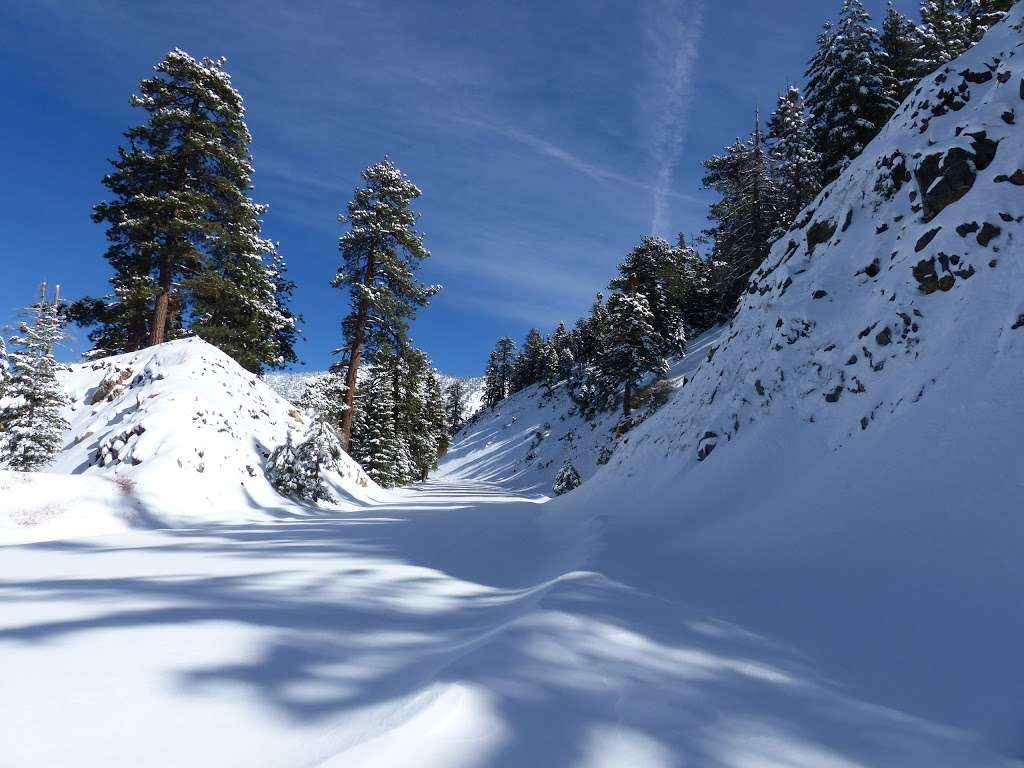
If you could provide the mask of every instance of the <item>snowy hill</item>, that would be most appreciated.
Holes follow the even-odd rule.
[[[178,525],[197,520],[223,520],[265,517],[266,510],[288,505],[268,484],[263,473],[264,458],[292,432],[298,438],[306,428],[306,419],[298,410],[216,348],[194,337],[164,344],[138,352],[71,366],[63,381],[71,401],[67,414],[71,427],[67,445],[47,472],[27,479],[3,472],[4,484],[23,489],[33,503],[5,505],[9,520],[0,520],[0,539],[20,540],[114,530],[128,526]],[[341,497],[360,496],[371,483],[357,464],[343,456],[344,469],[332,482]],[[83,515],[76,499],[97,496],[107,500],[110,514],[103,521],[98,514]]]

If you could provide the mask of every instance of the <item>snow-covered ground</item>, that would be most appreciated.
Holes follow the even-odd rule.
[[[1009,178],[1024,171],[1023,128],[1003,115],[1023,109],[1022,5],[1003,26],[924,88],[773,252],[733,323],[695,340],[674,371],[675,394],[616,439],[616,414],[582,422],[561,390],[548,399],[535,389],[518,394],[464,429],[432,482],[391,493],[365,486],[355,468],[336,479],[339,503],[314,509],[285,502],[247,469],[302,419],[285,401],[201,341],[181,342],[74,370],[71,444],[50,475],[0,478],[0,536],[53,540],[0,547],[0,766],[402,766],[518,768],[522,766],[776,768],[1005,768],[1024,765],[1021,707],[1024,558],[1023,454],[1024,274],[1020,245],[1024,190]],[[971,187],[925,223],[915,206],[930,195],[937,205],[946,173],[965,177],[954,146],[970,152]],[[569,455],[586,481],[568,495],[548,500],[552,475]],[[91,403],[104,379],[123,391]],[[984,221],[1001,229],[986,245],[977,240]],[[92,529],[89,509],[109,512]],[[977,134],[999,144],[992,158]]]

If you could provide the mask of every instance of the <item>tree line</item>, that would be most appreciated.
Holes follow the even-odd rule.
[[[717,195],[707,214],[709,226],[689,242],[681,234],[674,246],[659,237],[645,236],[619,266],[608,296],[599,293],[589,313],[567,331],[563,323],[548,337],[532,328],[521,349],[509,336],[498,341],[486,364],[485,404],[491,407],[518,390],[542,382],[549,389],[562,380],[585,414],[620,403],[628,418],[638,386],[647,377],[664,375],[668,359],[683,353],[686,338],[731,318],[753,274],[767,256],[774,241],[791,228],[801,211],[864,150],[922,78],[963,53],[1011,8],[1015,0],[923,0],[918,24],[890,6],[878,32],[860,0],[843,0],[836,23],[825,22],[806,71],[803,91],[795,84],[786,85],[765,125],[755,112],[752,132],[703,162],[703,187]]]

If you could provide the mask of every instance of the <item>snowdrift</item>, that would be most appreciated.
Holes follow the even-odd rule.
[[[251,519],[283,510],[301,510],[276,493],[265,480],[263,469],[266,456],[291,433],[300,440],[309,418],[220,351],[196,337],[170,342],[138,352],[71,366],[63,381],[71,401],[67,414],[71,426],[68,443],[48,471],[26,480],[2,473],[2,481],[19,488],[33,488],[25,500],[6,496],[2,506],[2,542],[106,531],[132,525],[159,526],[182,525],[198,521]],[[375,487],[355,462],[345,456],[340,470],[329,479],[339,499],[359,497]],[[110,502],[94,505],[109,514],[87,513],[92,496]],[[51,510],[47,515],[32,514],[28,508]]]

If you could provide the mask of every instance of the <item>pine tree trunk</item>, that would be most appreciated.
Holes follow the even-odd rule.
[[[632,409],[631,407],[632,391],[633,387],[632,382],[627,381],[625,384],[624,393],[623,409],[624,417],[628,418],[631,414]]]
[[[360,299],[355,327],[349,350],[349,361],[346,373],[345,409],[342,415],[340,442],[346,453],[350,452],[352,428],[354,416],[354,400],[357,383],[357,376],[364,344],[369,315],[369,302],[365,295]],[[367,259],[367,264],[363,282],[363,287],[369,289],[375,276],[375,249],[371,249]]]
[[[154,346],[160,344],[165,340],[169,302],[169,296],[172,278],[172,268],[170,252],[161,255],[158,281],[159,291],[156,298],[153,319],[150,331],[149,346]]]
[[[173,253],[165,244],[164,249],[160,256],[158,283],[159,291],[156,298],[152,325],[150,331],[149,347],[162,343],[166,339],[169,311],[170,290],[174,272]],[[189,153],[183,149],[185,140],[191,129],[186,129],[182,138],[182,151],[178,163],[176,183],[177,192],[183,192],[186,185]],[[198,97],[194,97],[190,109],[191,118],[195,117],[198,106]]]

